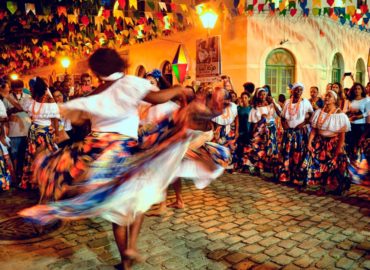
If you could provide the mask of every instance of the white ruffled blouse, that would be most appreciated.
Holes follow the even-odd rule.
[[[51,125],[51,119],[54,118],[60,119],[60,115],[58,106],[55,102],[51,103],[42,103],[38,102],[31,98],[26,98],[22,100],[21,99],[20,104],[24,111],[26,111],[31,118],[32,118],[32,122],[39,125],[47,126]],[[35,113],[32,112],[34,111]]]
[[[288,107],[291,105],[289,105],[291,101],[289,98],[285,103],[284,106],[282,113],[283,118],[285,118],[289,127],[290,128],[294,128],[296,127],[305,121],[306,114],[308,113],[312,113],[313,109],[311,104],[308,100],[304,98],[301,102],[297,114],[293,116],[291,115],[290,115]],[[293,110],[295,110],[297,105],[297,103],[293,103],[292,106]]]
[[[260,121],[262,117],[262,115],[267,115],[267,121],[269,122],[273,122],[275,121],[276,113],[275,108],[273,104],[268,104],[270,105],[253,108],[252,108],[251,112],[250,112],[248,121],[251,123],[256,123]],[[280,107],[279,105],[276,106]]]
[[[78,98],[61,105],[61,107],[70,110],[79,110],[87,113],[91,121],[91,130],[98,132],[113,132],[129,136],[129,137],[137,139],[138,138],[139,116],[138,107],[142,99],[151,91],[156,91],[157,87],[153,85],[147,80],[135,76],[125,75],[125,76],[117,80],[108,88],[99,94]]]
[[[345,113],[341,112],[342,113],[337,113],[331,114],[321,126],[318,125],[318,119],[322,110],[323,109],[320,109],[316,110],[311,119],[311,126],[318,129],[321,135],[330,137],[343,132],[347,132],[351,130],[351,125],[349,119]],[[327,116],[327,113],[323,111],[322,116],[324,120]]]
[[[230,125],[235,119],[238,114],[237,111],[237,105],[234,103],[230,102],[230,105],[224,109],[223,113],[222,114],[218,116],[213,118],[212,121],[220,125]]]

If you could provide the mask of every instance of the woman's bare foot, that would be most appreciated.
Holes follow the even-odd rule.
[[[148,213],[148,216],[161,216],[165,215],[167,211],[167,207],[166,202],[162,202],[159,206],[158,209],[151,211]]]
[[[126,260],[130,262],[132,263],[130,264],[140,263],[144,262],[144,259],[142,255],[135,249],[129,248],[131,249],[127,249],[124,254]]]
[[[179,209],[183,209],[185,206],[185,205],[183,201],[176,201],[168,205],[168,207],[173,208]]]

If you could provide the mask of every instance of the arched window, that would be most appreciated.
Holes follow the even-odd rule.
[[[334,56],[332,64],[332,83],[339,82],[341,81],[341,78],[344,72],[344,62],[343,57],[340,53],[336,53]]]
[[[164,77],[172,86],[173,83],[172,66],[172,65],[168,60],[167,62],[167,60],[162,63],[162,73]]]
[[[270,85],[272,94],[274,96],[281,94],[285,94],[287,89],[288,85],[294,82],[295,78],[295,60],[293,55],[288,51],[284,49],[274,49],[268,56],[266,60],[266,67],[265,80],[266,84]]]
[[[145,76],[146,72],[146,70],[144,66],[143,65],[139,65],[136,70],[136,74],[138,77],[142,77],[143,78]]]
[[[363,59],[359,58],[357,61],[356,66],[356,72],[355,81],[360,83],[364,85],[365,83],[365,73],[366,75],[365,63]]]

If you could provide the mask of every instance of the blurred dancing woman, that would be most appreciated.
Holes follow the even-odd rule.
[[[81,142],[68,146],[61,151],[41,157],[36,160],[35,173],[38,177],[43,201],[53,199],[58,201],[23,210],[20,214],[44,222],[59,218],[71,220],[99,216],[113,223],[113,231],[122,260],[121,268],[130,269],[132,262],[140,258],[136,246],[136,241],[142,221],[142,215],[154,204],[162,201],[168,186],[174,178],[188,147],[188,143],[191,138],[187,132],[186,121],[186,109],[177,111],[150,128],[142,130],[144,138],[138,145],[138,134],[139,118],[138,107],[141,100],[154,104],[163,103],[175,97],[183,97],[186,90],[177,88],[160,91],[147,80],[132,76],[125,75],[121,72],[126,65],[115,50],[101,47],[89,59],[90,68],[105,83],[93,91],[89,96],[73,100],[61,106],[61,115],[73,121],[89,117],[92,123],[92,132]],[[129,224],[130,236],[126,236],[126,228]],[[125,242],[129,237],[129,243]]]
[[[339,194],[349,189],[350,185],[348,171],[348,159],[344,149],[345,135],[350,129],[350,123],[346,114],[339,109],[340,99],[337,93],[330,89],[325,96],[325,105],[323,109],[316,110],[311,121],[312,130],[309,137],[308,148],[309,152],[304,164],[308,169],[307,188],[318,191],[320,195],[327,191]]]
[[[142,215],[154,204],[163,200],[166,188],[173,179],[187,149],[189,138],[186,132],[185,116],[182,111],[177,111],[146,132],[146,139],[139,146],[137,142],[139,121],[138,106],[141,100],[155,104],[165,102],[175,97],[184,96],[184,90],[177,88],[160,91],[148,81],[134,76],[123,75],[122,71],[126,64],[115,50],[101,47],[89,59],[90,68],[105,83],[93,91],[89,96],[73,100],[61,106],[61,115],[73,122],[88,117],[92,123],[92,131],[83,142],[74,144],[52,154],[41,157],[36,160],[35,173],[38,177],[42,200],[60,200],[44,205],[39,205],[24,210],[19,214],[44,222],[48,222],[56,218],[69,219],[78,219],[99,216],[113,223],[113,231],[122,260],[121,269],[131,269],[132,261],[139,258],[135,243],[142,220]],[[126,228],[129,224],[130,237],[126,236]],[[125,242],[129,237],[129,243]]]
[[[279,105],[275,103],[272,97],[267,95],[269,94],[265,88],[259,88],[256,93],[256,96],[253,100],[252,109],[249,115],[249,121],[252,125],[252,134],[250,144],[245,149],[244,159],[247,161],[242,162],[248,165],[251,173],[259,175],[261,170],[269,171],[273,173],[275,178],[277,176],[278,164],[278,144],[276,135],[277,129],[276,131],[275,119],[279,113],[280,116],[281,109]]]
[[[285,102],[283,110],[281,114],[281,119],[284,130],[281,149],[282,160],[282,164],[279,170],[280,175],[278,179],[282,182],[288,182],[296,184],[300,186],[304,185],[304,180],[306,179],[307,169],[302,167],[303,162],[307,154],[307,148],[308,134],[307,125],[313,111],[311,104],[307,99],[301,97],[304,89],[303,83],[295,83],[292,88],[292,95],[290,99]]]

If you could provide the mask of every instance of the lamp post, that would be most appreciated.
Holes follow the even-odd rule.
[[[196,10],[198,14],[204,28],[207,29],[208,36],[210,35],[210,31],[214,28],[218,18],[218,15],[212,8],[208,7],[204,4],[199,4],[201,5],[196,6]]]
[[[69,58],[64,58],[61,60],[61,64],[62,66],[65,70],[65,74],[67,74],[67,70],[70,65],[70,63],[71,63]]]

